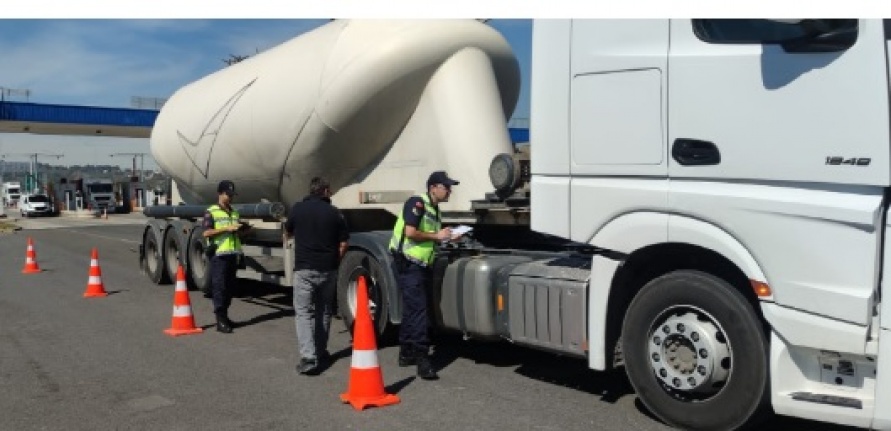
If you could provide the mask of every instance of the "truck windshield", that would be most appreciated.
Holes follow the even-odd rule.
[[[88,186],[88,190],[92,193],[113,193],[113,185],[109,184],[93,184]]]
[[[8,193],[11,194],[17,195],[21,193],[20,192],[18,188],[10,188],[9,190],[8,188]]]
[[[41,195],[33,195],[28,198],[29,202],[36,203],[46,203],[49,201],[48,200],[47,196]]]

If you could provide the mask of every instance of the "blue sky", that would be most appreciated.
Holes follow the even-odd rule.
[[[250,54],[267,49],[323,24],[328,20],[208,20],[188,19],[166,20],[115,20],[84,19],[78,20],[0,20],[0,87],[31,90],[29,101],[39,103],[119,107],[130,107],[131,96],[166,98],[180,87],[225,66],[222,60],[232,54]],[[148,139],[43,136],[19,134],[0,134],[0,154],[31,152],[65,153],[65,157],[56,163],[73,165],[92,163],[129,165],[127,161],[108,157],[113,152],[148,152]],[[494,19],[488,23],[501,32],[514,49],[520,63],[523,85],[515,117],[529,118],[529,77],[531,57],[531,20]],[[146,157],[146,168],[156,166]]]

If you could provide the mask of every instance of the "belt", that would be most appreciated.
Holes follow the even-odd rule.
[[[390,253],[394,256],[394,258],[400,259],[400,258],[405,260],[409,262],[425,268],[429,265],[425,262],[420,261],[420,260],[396,251],[397,250],[390,249]]]

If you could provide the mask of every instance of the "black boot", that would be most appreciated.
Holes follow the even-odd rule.
[[[218,332],[227,333],[232,333],[232,328],[231,323],[225,315],[221,313],[216,313],[216,328]]]
[[[420,350],[417,350],[416,354],[417,368],[417,375],[424,380],[435,380],[439,378],[430,360],[427,349]]]
[[[409,345],[401,345],[398,358],[398,364],[400,367],[404,367],[417,365],[417,358],[414,347]]]
[[[223,314],[221,317],[225,324],[231,328],[233,328],[231,329],[237,328],[237,324],[230,319],[229,318],[227,314]]]

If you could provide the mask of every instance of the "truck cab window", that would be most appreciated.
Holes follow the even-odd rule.
[[[832,19],[802,20],[798,22],[787,22],[762,19],[693,19],[693,30],[698,38],[708,43],[725,44],[776,44],[816,36],[814,35],[844,32],[856,34],[858,23],[856,19]]]

